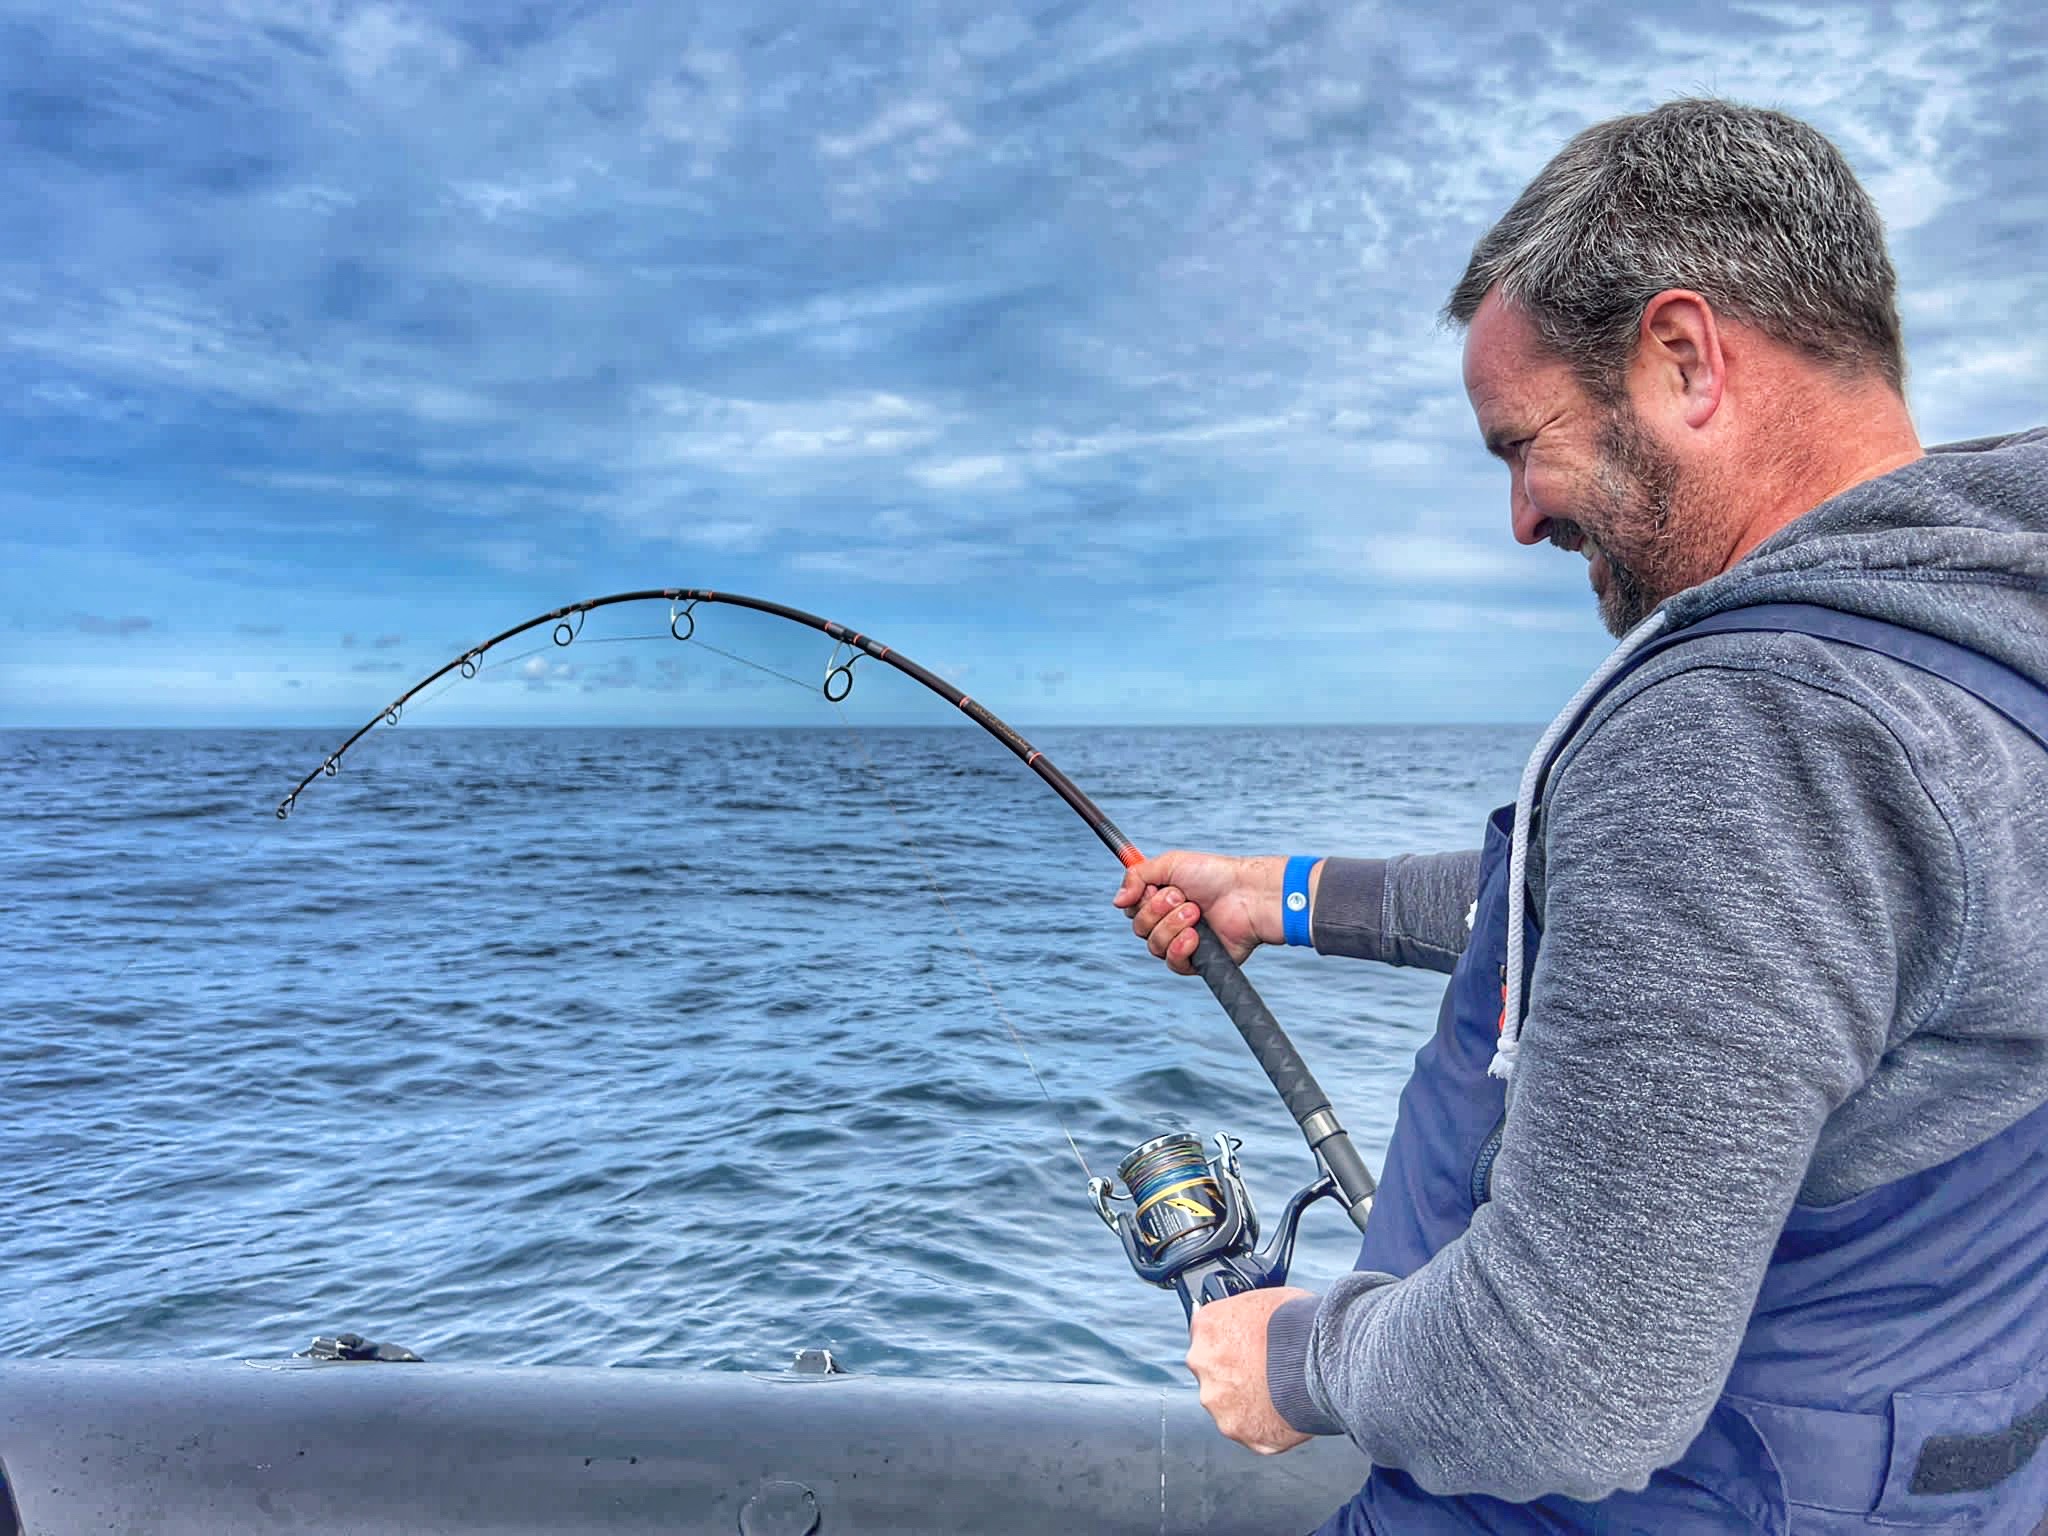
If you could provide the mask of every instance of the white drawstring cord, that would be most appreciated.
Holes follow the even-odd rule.
[[[1510,854],[1506,986],[1502,1026],[1496,1052],[1488,1067],[1490,1077],[1509,1079],[1519,1048],[1523,1006],[1525,883],[1528,845],[1537,791],[1554,748],[1569,730],[1587,700],[1595,695],[1638,649],[1663,630],[1666,620],[1661,607],[1628,633],[1580,688],[1542,736],[1524,768],[1516,803]]]

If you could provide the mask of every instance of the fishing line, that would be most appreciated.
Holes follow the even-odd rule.
[[[1093,1175],[1077,1140],[980,957],[912,829],[889,793],[887,782],[860,733],[841,706],[841,700],[825,696],[857,750],[871,782],[897,825],[903,845],[916,861],[932,893],[948,919],[993,1007],[1057,1122],[1085,1178]],[[669,635],[729,660],[790,684],[811,696],[820,693],[817,685],[696,637],[693,624],[689,633],[678,635],[672,627]],[[587,644],[613,643],[664,638],[658,634],[592,638]],[[548,648],[542,646],[491,666],[501,666]],[[833,664],[828,664],[828,677],[836,670],[839,648],[835,646]],[[444,684],[444,689],[461,680],[459,676]]]
[[[467,664],[450,671],[437,686],[417,697],[404,696],[378,717],[382,723],[395,726],[404,709],[420,710],[432,704],[459,685],[484,673],[499,671],[566,644],[558,638],[486,663],[479,652],[467,653]],[[818,692],[817,685],[690,635],[678,635],[673,629],[617,636],[582,637],[580,622],[568,638],[585,645],[644,642],[677,637],[730,661],[786,682],[813,696]],[[245,845],[222,861],[225,868],[238,876],[247,872],[253,853],[276,835],[275,831],[257,832]],[[138,937],[132,955],[100,985],[111,992],[152,948],[147,937]],[[25,1065],[0,1078],[0,1089],[7,1089],[32,1069]],[[1018,1039],[1019,1048],[1043,1092],[1046,1086]],[[961,932],[962,941],[980,973],[982,965]],[[1001,1005],[990,987],[991,998],[1000,1013]],[[990,986],[985,972],[981,973],[984,986]],[[328,761],[338,764],[339,753]],[[1070,1146],[1074,1145],[1071,1132],[1067,1133]],[[1013,1038],[1017,1038],[1014,1025],[1010,1025]],[[886,801],[887,792],[877,781]],[[927,880],[933,878],[927,865]],[[1059,1115],[1057,1105],[1053,1105],[1055,1116]],[[956,919],[955,932],[961,931]]]
[[[692,636],[684,636],[682,641],[713,653],[725,659],[790,684],[810,694],[817,691],[816,684]],[[479,672],[497,670],[555,648],[561,642],[550,642],[517,653],[500,661],[495,661],[478,668]],[[577,643],[587,645],[648,641],[674,637],[661,631],[643,634],[579,639]],[[448,679],[435,693],[420,701],[422,705],[467,679],[459,674]]]
[[[251,855],[267,841],[276,838],[275,830],[268,830],[257,834],[224,862],[236,875],[244,873]],[[124,964],[101,984],[109,990],[120,983],[139,960],[149,951],[149,941],[138,938],[136,950]],[[423,709],[466,679],[459,673],[449,677],[436,689],[420,698],[412,707]],[[514,664],[551,647],[543,645],[491,663],[478,671],[492,671]],[[640,635],[613,637],[592,637],[586,644],[617,643],[665,638],[660,631]],[[0,1080],[0,1089],[10,1087],[28,1068],[21,1068]]]
[[[1058,1125],[1086,1179],[1093,1175],[1077,1140],[980,957],[908,823],[889,792],[887,783],[859,732],[839,704],[851,687],[851,658],[840,660],[842,645],[836,644],[827,668],[826,688],[697,637],[693,618],[687,630],[680,629],[681,616],[673,618],[667,636],[789,684],[814,697],[823,693],[855,746],[874,787],[896,823],[904,845],[915,858],[930,889],[950,923],[983,988]],[[661,632],[582,638],[580,611],[573,626],[559,623],[551,640],[485,664],[481,649],[468,653],[441,685],[414,703],[404,695],[380,717],[386,724],[396,724],[398,711],[431,703],[452,688],[483,673],[497,671],[569,644],[631,643],[665,638]],[[834,697],[829,683],[837,676],[845,689]],[[338,763],[338,753],[328,761]]]
[[[1185,1234],[1217,1223],[1225,1206],[1220,1184],[1199,1137],[1185,1133],[1168,1133],[1142,1144],[1127,1156],[1118,1169],[1135,1208],[1130,1219],[1137,1225],[1141,1240],[1152,1250],[1162,1249]]]
[[[887,785],[861,737],[837,701],[831,705],[856,747],[878,792],[898,825],[903,844],[917,861],[930,888],[953,927],[995,1009],[1056,1120],[1086,1178],[1092,1179],[1092,1173],[1066,1120],[1012,1018],[1004,1006],[980,958],[907,821],[888,792]]]
[[[344,755],[379,724],[396,724],[405,705],[452,673],[473,679],[482,668],[482,656],[509,640],[548,625],[554,646],[566,647],[580,637],[588,613],[624,603],[667,602],[670,634],[675,640],[700,644],[732,661],[808,689],[812,684],[695,638],[697,607],[708,604],[751,610],[821,632],[835,642],[820,691],[835,705],[852,692],[855,663],[868,657],[911,678],[955,707],[1005,747],[1068,805],[1127,869],[1144,861],[1141,853],[1096,804],[1040,752],[991,711],[944,678],[864,634],[793,606],[735,593],[693,588],[658,588],[617,593],[577,602],[523,621],[460,654],[413,685],[365,723],[286,793],[274,810],[279,820],[288,818],[299,797],[318,776],[334,776]],[[1363,1228],[1376,1184],[1330,1106],[1329,1099],[1270,1010],[1204,920],[1199,922],[1191,963],[1229,1017],[1283,1101],[1305,1141],[1327,1173],[1353,1224]],[[998,1001],[999,1011],[1029,1064],[1029,1054]],[[939,896],[971,956],[964,926]],[[539,645],[510,659],[520,661],[546,648]],[[1060,1119],[1079,1161],[1079,1147]],[[987,972],[973,956],[987,986]]]
[[[814,692],[816,685],[771,667],[693,637],[685,638],[684,643],[696,645],[732,661],[792,684],[808,693]]]
[[[222,862],[226,870],[238,877],[249,872],[253,853],[267,842],[279,840],[279,833],[274,827],[258,832],[234,854]],[[154,943],[152,938],[138,934],[133,936],[135,947],[128,960],[96,986],[101,993],[110,993],[151,949]],[[32,1064],[19,1067],[0,1079],[0,1095],[11,1091],[16,1083],[32,1070]],[[176,927],[176,920],[164,926]]]

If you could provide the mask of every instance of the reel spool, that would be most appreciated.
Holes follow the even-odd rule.
[[[1088,1187],[1099,1216],[1122,1240],[1128,1259],[1141,1280],[1178,1292],[1190,1320],[1196,1307],[1222,1297],[1285,1283],[1301,1212],[1315,1200],[1338,1192],[1328,1171],[1288,1199],[1272,1242],[1264,1253],[1255,1252],[1259,1231],[1258,1217],[1235,1156],[1241,1143],[1224,1133],[1215,1134],[1216,1156],[1206,1158],[1201,1140],[1190,1132],[1171,1132],[1142,1143],[1123,1159],[1114,1179],[1094,1178]]]

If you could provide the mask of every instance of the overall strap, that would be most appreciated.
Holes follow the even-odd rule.
[[[1518,960],[1526,967],[1515,915],[1527,908],[1522,887],[1523,847],[1528,828],[1523,819],[1540,815],[1549,774],[1596,708],[1638,667],[1669,648],[1694,638],[1719,633],[1798,633],[1879,653],[1938,678],[1971,695],[2048,750],[2048,687],[1984,653],[1909,627],[1813,604],[1787,602],[1759,604],[1724,610],[1676,630],[1656,631],[1665,614],[1658,612],[1632,632],[1544,736],[1529,764],[1517,810],[1509,943],[1509,1002],[1515,1017],[1506,1020],[1492,1073],[1505,1078],[1512,1067],[1526,993],[1520,990]]]
[[[1635,666],[1670,646],[1702,635],[1733,632],[1797,633],[1850,645],[1889,657],[1938,678],[1966,692],[2048,749],[2048,689],[2002,662],[1973,649],[1906,626],[1811,604],[1771,603],[1726,610],[1657,638],[1630,660]]]
[[[2000,661],[1968,647],[1902,625],[1811,604],[1771,603],[1726,610],[1647,642],[1617,677],[1676,644],[1715,633],[1798,633],[1883,655],[1952,685],[1982,703],[2048,750],[2048,688]],[[1784,1476],[1803,1501],[1846,1512],[1874,1505],[1896,1430],[1889,1413],[1846,1413],[1765,1402],[1742,1402],[1742,1410],[1765,1429]],[[2048,1401],[1998,1431],[1930,1436],[1920,1448],[1912,1475],[1913,1494],[1942,1495],[1989,1490],[2030,1458],[2048,1432]]]

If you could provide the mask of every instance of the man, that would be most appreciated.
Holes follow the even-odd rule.
[[[1624,642],[1537,748],[1516,806],[1494,814],[1484,852],[1363,861],[1168,854],[1131,869],[1116,897],[1154,953],[1186,972],[1199,912],[1237,957],[1283,938],[1342,954],[1453,972],[1436,1036],[1416,1060],[1359,1264],[1320,1298],[1289,1288],[1232,1297],[1196,1314],[1188,1361],[1223,1432],[1268,1453],[1321,1433],[1348,1433],[1375,1467],[1325,1532],[2030,1530],[2048,1504],[2048,848],[2048,431],[1922,451],[1907,413],[1893,275],[1876,212],[1831,143],[1795,119],[1715,101],[1678,101],[1574,137],[1479,244],[1446,314],[1468,328],[1463,376],[1486,446],[1507,465],[1514,536],[1584,556],[1605,622]]]

